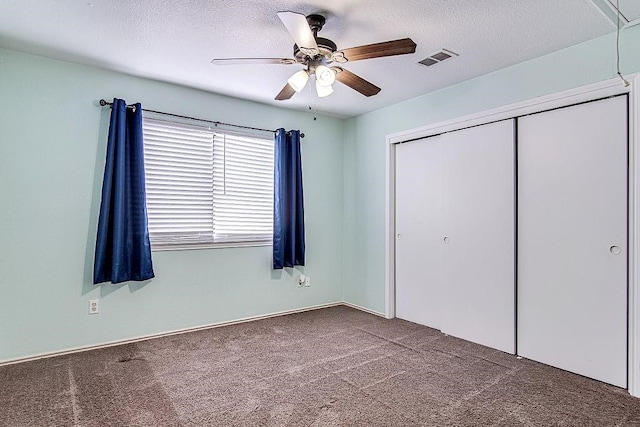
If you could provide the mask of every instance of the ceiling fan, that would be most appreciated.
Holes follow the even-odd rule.
[[[274,100],[287,100],[303,89],[311,75],[315,75],[316,90],[319,97],[329,96],[333,91],[332,83],[336,80],[368,97],[378,94],[381,89],[373,84],[353,73],[339,66],[331,66],[332,63],[344,63],[352,61],[414,53],[417,45],[411,39],[407,38],[338,50],[336,44],[331,40],[316,36],[325,24],[325,17],[318,14],[305,15],[289,11],[283,11],[276,13],[283,23],[295,42],[293,49],[294,58],[229,58],[213,59],[211,63],[219,65],[256,64],[270,64],[283,65],[302,64],[305,68],[292,75]]]

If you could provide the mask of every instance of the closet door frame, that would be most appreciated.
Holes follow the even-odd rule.
[[[395,152],[396,144],[502,120],[613,96],[625,94],[629,95],[629,158],[628,243],[628,357],[628,391],[632,395],[640,398],[640,262],[637,257],[640,252],[640,83],[640,72],[625,78],[632,83],[626,88],[618,78],[538,98],[533,99],[478,113],[392,134],[386,135],[386,180],[385,235],[385,318],[395,318]]]

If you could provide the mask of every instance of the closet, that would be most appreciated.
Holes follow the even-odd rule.
[[[507,120],[400,144],[396,149],[396,316],[439,329],[446,333],[509,352],[514,353],[514,120]]]
[[[611,98],[518,118],[518,355],[622,387],[627,384],[627,166],[627,96]]]
[[[395,316],[442,330],[442,332],[626,388],[627,366],[628,108],[626,94],[473,127],[398,144],[395,149]]]

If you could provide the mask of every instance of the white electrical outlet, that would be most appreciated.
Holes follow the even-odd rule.
[[[97,299],[92,299],[94,300],[89,300],[89,314],[98,314],[99,312],[99,300]]]
[[[311,278],[310,276],[306,276],[304,282],[304,286],[306,287],[310,287],[311,285]]]
[[[303,274],[301,274],[298,278],[298,287],[301,287],[305,285],[306,276]]]

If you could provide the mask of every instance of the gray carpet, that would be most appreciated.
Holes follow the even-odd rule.
[[[0,426],[606,426],[640,426],[640,401],[621,389],[442,334],[432,329],[397,319],[387,320],[345,307],[325,309],[42,360],[0,367]]]

